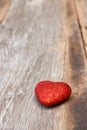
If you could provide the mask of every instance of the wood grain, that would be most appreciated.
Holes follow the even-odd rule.
[[[13,0],[7,16],[4,20],[0,27],[0,88],[0,130],[86,130],[87,126],[86,123],[87,107],[86,103],[87,97],[87,83],[86,78],[87,74],[86,67],[87,67],[83,41],[78,22],[77,15],[73,0],[72,1],[68,0],[35,0],[23,0],[19,1],[17,0]],[[41,80],[64,81],[71,85],[72,89],[72,95],[70,99],[65,103],[52,108],[47,108],[43,106],[39,103],[35,97],[34,90],[36,84]]]

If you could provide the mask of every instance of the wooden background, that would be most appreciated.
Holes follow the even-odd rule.
[[[87,130],[87,0],[12,0],[10,7],[6,16],[4,20],[0,25],[0,130]],[[39,103],[35,97],[34,90],[36,84],[41,80],[64,81],[71,85],[72,89],[72,93],[71,97],[68,101],[63,104],[51,108],[47,108],[43,106]]]

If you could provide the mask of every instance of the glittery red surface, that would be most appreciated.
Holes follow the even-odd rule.
[[[42,81],[38,83],[35,88],[35,93],[38,100],[44,105],[50,107],[48,106],[53,106],[64,102],[65,101],[70,97],[71,93],[71,89],[69,85],[63,82],[58,82],[46,81]]]

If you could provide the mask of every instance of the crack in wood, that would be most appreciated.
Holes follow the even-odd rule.
[[[85,42],[82,30],[82,25],[81,27],[79,16],[76,5],[74,0],[73,1],[75,11],[78,24],[79,28],[82,41],[83,45],[84,53],[87,60],[87,53],[85,47]],[[87,30],[87,27],[85,27],[86,28]]]

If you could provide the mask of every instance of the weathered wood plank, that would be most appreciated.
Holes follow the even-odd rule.
[[[51,108],[52,109],[47,109],[40,105],[37,101],[34,95],[34,88],[37,82],[41,80],[50,80],[59,81],[63,79],[64,67],[65,44],[64,38],[63,27],[63,15],[62,8],[63,10],[63,5],[61,0],[49,0],[45,1],[41,0],[35,1],[37,0],[28,1],[30,0],[23,0],[19,1],[17,0],[13,0],[11,7],[7,16],[0,29],[0,82],[0,130],[37,130],[49,130],[58,129],[63,130],[66,125],[64,122],[66,119],[66,117],[61,118],[63,113],[64,116],[65,111],[67,111],[64,105],[56,107],[57,112]],[[68,113],[65,115],[68,116]]]
[[[11,2],[11,0],[0,0],[0,24],[2,22],[7,12]]]
[[[87,72],[86,67],[87,69],[87,63],[84,48],[83,41],[81,35],[80,29],[78,23],[75,5],[74,2],[75,1],[65,0],[65,7],[64,14],[65,12],[64,19],[64,26],[66,42],[66,51],[65,68],[65,74],[64,79],[71,84],[71,85],[73,89],[73,94],[69,105],[67,106],[68,112],[69,113],[71,118],[70,118],[69,122],[65,122],[67,123],[67,129],[78,130],[86,130],[87,128],[86,119],[87,121],[87,116],[84,115],[87,115],[87,105],[83,105],[86,103],[87,97],[87,82],[86,78]]]

